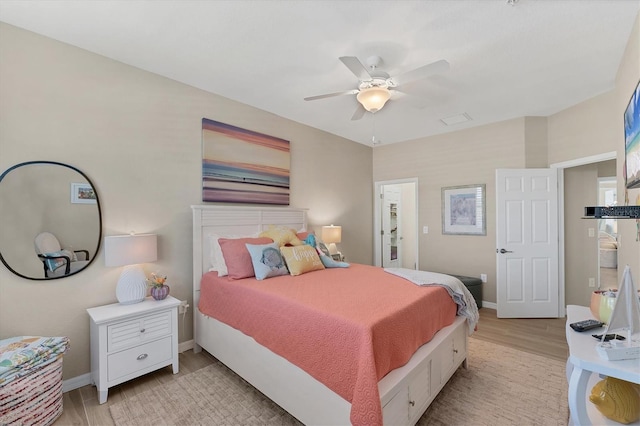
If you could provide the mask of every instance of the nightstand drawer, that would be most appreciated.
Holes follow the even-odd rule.
[[[144,344],[124,351],[109,355],[107,361],[107,377],[108,381],[113,381],[132,373],[137,372],[161,362],[171,360],[172,358],[172,336],[167,336],[165,338]]]
[[[108,326],[107,331],[108,335],[107,340],[107,351],[112,352],[119,349],[123,349],[137,345],[148,340],[170,334],[172,333],[171,324],[171,312],[169,311],[146,316]]]

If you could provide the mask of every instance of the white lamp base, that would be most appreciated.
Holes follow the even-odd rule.
[[[116,289],[116,295],[117,299],[120,304],[133,304],[141,302],[145,299],[147,290],[146,277],[142,268],[138,265],[129,265],[124,268],[120,276]]]
[[[330,255],[334,255],[339,253],[338,252],[337,247],[335,243],[329,243],[328,246],[328,250]]]

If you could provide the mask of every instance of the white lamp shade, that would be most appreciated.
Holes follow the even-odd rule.
[[[372,87],[370,88],[361,89],[357,95],[357,99],[367,111],[374,113],[380,110],[390,98],[390,93],[388,89],[381,87]]]
[[[121,304],[132,304],[140,302],[144,300],[146,296],[147,286],[145,274],[139,264],[144,263],[152,262],[157,260],[157,236],[153,234],[143,234],[137,235],[125,235],[105,237],[105,265],[109,267],[125,266],[118,281],[116,289],[116,297]]]
[[[334,243],[341,243],[341,226],[329,225],[331,226],[322,226],[322,241],[327,244]]]
[[[134,234],[132,235],[122,235],[105,237],[105,266],[110,267],[124,266],[129,265],[153,262],[157,260],[157,235],[153,234]]]

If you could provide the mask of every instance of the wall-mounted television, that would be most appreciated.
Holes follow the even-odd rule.
[[[632,95],[624,114],[625,151],[625,165],[626,185],[627,189],[640,187],[640,82],[639,82]]]

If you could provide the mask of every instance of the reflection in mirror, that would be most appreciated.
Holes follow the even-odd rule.
[[[93,184],[84,173],[72,166],[61,163],[46,161],[34,161],[15,165],[0,175],[0,260],[12,272],[24,278],[38,280],[62,278],[76,273],[84,269],[95,259],[100,245],[102,226],[99,200]]]

